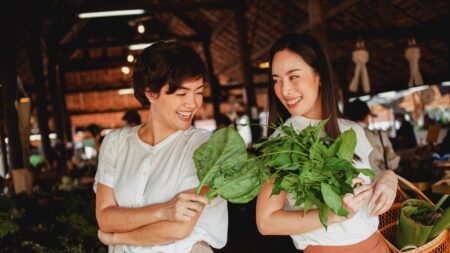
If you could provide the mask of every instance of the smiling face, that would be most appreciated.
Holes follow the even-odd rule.
[[[166,94],[169,88],[168,84],[164,85],[158,94],[147,91],[146,95],[151,104],[150,108],[151,118],[160,126],[170,131],[186,130],[191,126],[193,117],[202,104],[203,100],[203,89],[204,85],[202,77],[196,80],[188,80],[183,82],[180,88],[178,88],[173,94]]]
[[[320,87],[320,77],[304,60],[301,56],[288,50],[283,50],[276,53],[272,62],[272,75],[274,86],[274,90],[277,97],[292,116],[302,116],[313,119],[321,119],[321,102],[319,89]]]

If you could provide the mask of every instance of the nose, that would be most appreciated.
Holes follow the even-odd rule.
[[[282,87],[282,92],[285,97],[287,97],[291,94],[292,90],[292,88],[291,84],[287,81],[284,81],[281,83]]]
[[[185,106],[186,108],[191,109],[195,109],[197,106],[197,102],[195,96],[195,94],[191,94],[187,96],[186,95]]]

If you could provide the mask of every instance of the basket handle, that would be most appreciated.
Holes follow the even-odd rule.
[[[422,198],[428,202],[433,206],[434,206],[434,204],[424,193],[419,190],[416,186],[406,179],[398,175],[397,176],[399,181],[400,181],[407,186]]]

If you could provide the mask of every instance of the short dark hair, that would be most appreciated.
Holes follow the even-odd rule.
[[[269,125],[273,124],[278,125],[283,122],[291,116],[287,109],[283,105],[276,96],[274,89],[274,83],[272,77],[272,65],[275,54],[281,51],[286,50],[301,56],[306,63],[320,76],[320,81],[321,85],[319,91],[321,96],[322,116],[323,119],[329,118],[328,124],[325,125],[325,130],[328,135],[335,138],[340,134],[338,122],[339,113],[338,106],[337,88],[331,66],[327,55],[316,38],[307,34],[297,34],[287,34],[278,39],[271,47],[269,57],[269,89],[268,93],[269,113]],[[272,134],[274,130],[269,127],[268,134]]]
[[[169,84],[169,89],[167,94],[171,94],[181,87],[183,82],[189,80],[197,80],[201,78],[206,81],[207,75],[205,64],[197,52],[189,46],[175,41],[159,41],[144,49],[136,61],[133,72],[133,81],[134,95],[144,108],[151,105],[145,95],[145,91],[150,91],[154,93],[159,93],[164,85]]]
[[[141,124],[141,118],[137,110],[127,110],[123,116],[122,115],[122,120],[127,122],[128,123],[135,123],[133,124],[137,125]]]
[[[349,103],[348,104],[346,110],[346,114],[348,118],[349,119],[353,121],[362,121],[370,114],[371,114],[370,110],[367,104],[364,102],[358,99],[356,99],[356,100]]]
[[[94,138],[98,136],[100,136],[101,132],[101,127],[96,124],[92,124],[88,125],[85,129],[85,131],[87,131],[91,133]]]

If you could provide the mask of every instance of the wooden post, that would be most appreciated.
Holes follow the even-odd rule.
[[[64,116],[63,112],[62,105],[65,102],[62,98],[58,83],[57,82],[57,72],[56,68],[57,60],[57,51],[58,46],[54,38],[49,38],[47,41],[47,60],[48,85],[50,92],[51,100],[53,111],[53,115],[55,123],[57,137],[56,146],[58,168],[62,173],[66,167],[66,154],[65,150],[64,127],[64,122],[63,120]]]
[[[248,43],[247,30],[247,25],[245,3],[244,1],[236,0],[238,6],[236,10],[235,18],[235,22],[238,29],[239,48],[242,65],[242,74],[245,87],[247,103],[247,111],[250,117],[251,128],[252,134],[252,141],[254,142],[258,140],[261,134],[261,129],[259,125],[255,125],[259,123],[258,116],[258,109],[256,106],[256,99],[255,92],[253,84],[253,78],[251,61],[250,54],[250,48]]]
[[[60,93],[62,109],[64,116],[65,116],[63,120],[64,122],[65,138],[66,142],[72,142],[73,140],[72,127],[70,114],[68,110],[67,109],[67,104],[65,94],[66,96],[66,90],[65,73],[64,69],[60,63],[58,66],[58,71],[59,79],[58,81],[60,89],[61,95]]]
[[[0,20],[1,29],[0,30],[0,82],[2,91],[3,115],[5,115],[4,119],[3,119],[6,130],[6,135],[8,139],[8,145],[9,151],[8,153],[11,169],[19,169],[24,168],[23,154],[20,140],[18,120],[18,115],[14,103],[17,98],[17,83],[16,66],[14,60],[14,49],[12,45],[13,33],[10,31],[8,19],[9,15],[4,10],[0,13],[2,17]]]
[[[30,45],[28,52],[31,71],[33,75],[36,95],[37,103],[37,109],[38,123],[41,136],[41,144],[44,155],[46,159],[52,167],[54,158],[49,138],[48,116],[46,94],[46,87],[44,83],[43,70],[41,51],[40,35],[41,35],[41,23],[36,21],[32,23],[32,33]]]
[[[3,175],[6,175],[9,171],[8,166],[6,161],[7,157],[6,149],[5,136],[6,138],[5,131],[4,122],[3,105],[4,104],[0,103],[0,147],[1,165],[3,169]],[[0,97],[2,97],[2,86],[0,83]]]
[[[328,45],[327,40],[326,33],[326,29],[325,16],[322,9],[322,0],[309,0],[308,5],[309,22],[310,30],[311,34],[317,38],[321,44],[324,49],[326,50]]]
[[[214,69],[213,64],[210,48],[210,44],[211,44],[210,38],[208,38],[203,40],[202,44],[208,70],[208,74],[209,76],[212,94],[211,94],[213,102],[214,113],[214,117],[216,120],[216,124],[217,122],[217,118],[220,113],[220,105],[221,97],[220,88],[218,80],[214,73]]]

